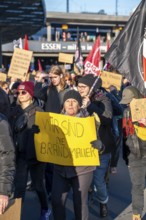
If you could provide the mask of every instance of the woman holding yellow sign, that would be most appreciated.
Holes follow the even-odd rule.
[[[52,191],[52,205],[54,220],[64,220],[66,219],[65,212],[65,204],[68,192],[69,192],[71,188],[73,192],[73,200],[75,216],[75,219],[80,220],[88,220],[88,207],[87,203],[88,195],[88,191],[92,181],[94,166],[67,166],[55,165],[54,168],[53,182]],[[63,103],[63,113],[66,115],[76,117],[84,117],[88,116],[87,112],[85,110],[84,113],[81,111],[82,99],[80,95],[77,91],[73,90],[69,90],[64,96]]]

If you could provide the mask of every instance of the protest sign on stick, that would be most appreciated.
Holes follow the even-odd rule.
[[[72,64],[73,62],[73,55],[72,54],[60,53],[59,54],[58,61],[61,62],[65,63],[69,63]]]
[[[31,51],[21,49],[17,48],[15,48],[14,51],[11,62],[10,67],[8,72],[8,76],[15,77],[20,79],[24,79],[27,75],[30,64],[32,57],[33,52]]]
[[[132,121],[134,122],[140,120],[138,119],[146,118],[146,99],[144,98],[140,98],[142,99],[133,99],[131,103],[130,104],[131,113],[132,117]]]
[[[0,81],[4,81],[2,82],[6,81],[7,77],[8,76],[4,73],[0,72]]]
[[[106,89],[110,88],[108,87],[112,85],[114,86],[118,89],[116,90],[120,90],[121,89],[122,79],[122,75],[115,73],[106,71],[102,71],[101,74],[102,83],[102,87],[106,88]]]

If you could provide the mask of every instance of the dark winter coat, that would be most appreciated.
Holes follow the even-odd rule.
[[[63,105],[63,99],[64,95],[69,89],[70,88],[66,86],[63,91],[62,89],[58,94],[57,88],[56,90],[56,87],[52,86],[48,87],[46,87],[42,88],[39,92],[36,93],[36,98],[37,98],[44,101],[44,111],[47,112],[60,113],[62,109]]]
[[[106,153],[110,153],[112,150],[115,144],[114,135],[113,137],[112,128],[112,123],[113,111],[112,107],[111,102],[105,94],[103,94],[103,95],[97,98],[96,99],[95,101],[91,102],[91,103],[87,108],[88,111],[91,116],[94,112],[95,113],[99,116],[100,120],[100,124],[99,128],[98,133],[99,138],[105,147],[104,154]]]
[[[9,196],[11,193],[14,178],[15,170],[15,151],[14,144],[12,139],[11,130],[7,119],[4,115],[0,113],[0,195],[5,195]]]
[[[16,152],[19,153],[19,157],[21,153],[21,156],[26,159],[30,162],[34,163],[37,161],[36,157],[34,141],[34,129],[33,125],[35,124],[35,117],[36,111],[40,111],[38,112],[44,111],[38,105],[38,103],[35,99],[32,104],[27,107],[28,108],[23,109],[18,105],[16,108],[18,109],[16,110],[17,114],[15,120],[13,124],[13,131],[15,144],[16,148]]]

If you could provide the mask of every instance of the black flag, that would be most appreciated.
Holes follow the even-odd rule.
[[[142,0],[141,2],[135,11],[132,15],[122,31],[119,34],[105,55],[105,59],[121,74],[127,78],[130,82],[140,90],[140,92],[146,95],[146,90],[144,86],[143,68],[142,61],[142,51],[144,35],[145,30],[146,26],[146,0]]]
[[[75,53],[75,57],[74,62],[76,67],[82,76],[83,68],[83,58],[81,50],[81,44],[79,36],[79,32],[77,35],[77,41]]]

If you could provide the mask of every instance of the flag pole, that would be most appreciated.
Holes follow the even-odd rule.
[[[144,86],[146,89],[146,27],[144,30],[143,44],[143,68],[144,82]]]

